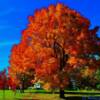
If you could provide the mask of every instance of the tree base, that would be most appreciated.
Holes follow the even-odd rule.
[[[60,93],[59,97],[63,99],[65,99],[65,94],[64,96],[65,93],[63,89],[60,89]]]

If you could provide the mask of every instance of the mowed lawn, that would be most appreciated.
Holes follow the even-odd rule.
[[[29,91],[25,91],[25,93],[21,93],[17,91],[16,93],[10,90],[4,90],[6,91],[0,90],[0,100],[59,100],[59,95],[57,94],[52,94],[38,93],[32,93],[32,90],[31,93]],[[33,90],[33,92],[34,92],[34,91]]]
[[[18,89],[16,93],[10,90],[4,90],[6,91],[0,90],[0,100],[61,100],[59,99],[59,95],[57,92],[56,94],[54,93],[47,92],[43,90],[25,90],[25,93],[20,93]],[[100,93],[99,95],[100,92],[98,91],[85,91],[87,90],[81,91],[67,91],[66,89],[66,93],[65,96],[67,97],[71,97],[69,96],[74,97],[72,96],[76,97],[74,96],[78,97],[82,97],[85,96],[86,97],[91,96],[100,97]],[[40,92],[42,93],[39,93]],[[85,93],[87,94],[84,94]]]

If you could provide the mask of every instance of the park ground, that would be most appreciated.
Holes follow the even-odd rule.
[[[9,90],[0,90],[0,100],[61,100],[59,99],[59,95],[60,94],[56,93],[47,92],[43,90],[25,90],[25,93],[20,93],[18,89],[16,92]],[[66,89],[66,93],[65,96],[68,97],[82,97],[80,98],[85,97],[91,97],[92,96],[97,98],[98,96],[99,99],[96,100],[100,100],[100,93],[99,91],[93,91],[95,90],[91,91],[84,90],[80,91],[67,91]],[[75,98],[72,100],[77,100]],[[70,100],[69,98],[68,100]]]

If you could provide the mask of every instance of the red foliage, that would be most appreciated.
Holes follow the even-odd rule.
[[[7,83],[7,79],[6,70],[4,70],[0,72],[0,89],[5,89],[6,88],[8,84]]]
[[[51,5],[46,9],[42,9],[35,12],[34,16],[29,16],[29,23],[27,29],[22,32],[22,37],[21,42],[13,47],[10,60],[10,74],[18,72],[27,72],[27,69],[31,67],[35,69],[35,74],[36,78],[41,80],[45,83],[49,82],[50,87],[63,87],[67,85],[68,85],[68,80],[69,76],[68,73],[73,72],[73,70],[84,66],[88,66],[90,68],[98,68],[99,65],[100,67],[100,61],[93,60],[96,58],[90,58],[89,56],[99,52],[100,50],[100,44],[97,39],[96,33],[98,29],[96,27],[92,30],[89,29],[90,23],[88,19],[82,16],[74,10],[69,9],[69,8],[62,4],[58,4],[55,6]],[[55,41],[62,47],[65,52],[65,53],[69,55],[69,59],[64,68],[60,73],[59,68],[59,59],[56,58],[53,46]],[[59,84],[60,78],[60,77],[64,77],[63,78],[62,84]]]

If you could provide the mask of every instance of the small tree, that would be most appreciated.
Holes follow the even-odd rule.
[[[7,85],[8,81],[6,70],[4,70],[0,72],[0,89],[4,90],[3,91],[3,99],[5,99],[5,89],[9,88],[8,87],[8,83]]]
[[[34,78],[34,55],[33,55],[34,53],[32,48],[27,46],[25,43],[22,43],[18,45],[14,45],[12,49],[12,52],[10,58],[10,67],[8,69],[10,79],[14,81],[13,82],[16,88],[20,88],[22,93],[23,91],[24,93],[24,89],[28,87],[28,86],[32,84],[31,82]],[[12,84],[11,86],[13,86]]]

